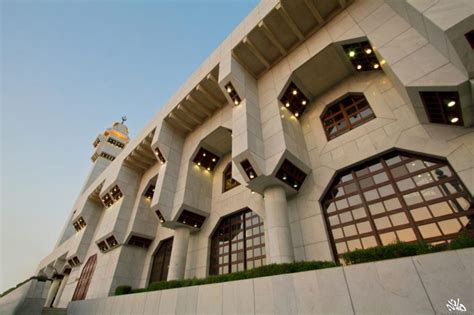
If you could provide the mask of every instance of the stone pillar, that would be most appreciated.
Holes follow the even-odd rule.
[[[266,234],[268,234],[269,250],[269,255],[268,257],[269,263],[286,263],[294,261],[294,253],[289,221],[286,194],[284,188],[280,186],[272,186],[265,189],[264,193]]]
[[[68,280],[69,275],[67,273],[62,280],[55,298],[52,306],[54,307],[58,307],[59,305],[60,299],[66,285]]]
[[[55,278],[52,283],[48,292],[48,294],[44,306],[48,308],[51,307],[52,302],[58,291],[60,286],[61,280],[62,279]]]
[[[184,279],[188,246],[190,235],[190,230],[185,227],[180,227],[175,229],[175,231],[171,253],[169,269],[168,274],[168,280],[177,280]]]

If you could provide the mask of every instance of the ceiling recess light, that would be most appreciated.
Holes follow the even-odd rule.
[[[349,53],[349,57],[354,57],[355,55],[355,51],[350,51]]]
[[[239,105],[240,102],[236,99],[235,101],[234,99],[234,104],[237,105]]]
[[[285,175],[281,178],[284,180],[288,179],[287,178],[287,176]]]
[[[307,103],[306,99],[305,101],[304,99],[302,102],[302,105],[306,105]]]
[[[295,113],[295,117],[299,117],[299,113]]]
[[[292,92],[293,95],[297,95],[298,92],[295,88]]]
[[[216,162],[216,158],[214,158],[213,157],[212,162]]]
[[[288,102],[286,102],[285,106],[288,107],[290,107],[290,103]]]
[[[206,169],[209,171],[212,169],[209,167]]]
[[[357,67],[357,70],[361,70],[362,68],[362,66],[361,65],[357,65],[356,69]]]
[[[447,105],[449,107],[453,107],[456,103],[454,100],[452,100],[448,102]]]
[[[198,162],[197,165],[200,166],[201,164],[201,162]]]
[[[375,69],[378,69],[379,67],[379,63],[378,65],[377,63],[373,65],[374,70]]]
[[[298,186],[296,183],[292,186],[295,188],[299,187]]]
[[[368,48],[365,50],[366,54],[371,54],[372,53],[372,49]]]
[[[451,118],[450,122],[453,123],[455,123],[459,121],[459,118],[458,117],[455,117]]]
[[[255,177],[253,173],[251,173],[249,177],[251,179],[253,179]]]
[[[206,156],[206,153],[201,154],[204,156]]]
[[[232,89],[229,85],[227,88],[227,92],[230,93],[232,92]]]

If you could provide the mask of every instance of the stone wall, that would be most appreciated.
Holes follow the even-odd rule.
[[[43,282],[33,279],[22,285],[4,296],[0,298],[0,314],[5,315],[15,314],[18,315],[24,315],[40,314],[44,304],[51,284],[49,281]]]
[[[446,305],[450,299],[459,300],[468,311],[462,314],[474,314],[474,248],[466,249],[335,268],[238,281],[208,285],[190,287],[73,302],[69,304],[68,314],[264,314],[444,314],[450,313]]]

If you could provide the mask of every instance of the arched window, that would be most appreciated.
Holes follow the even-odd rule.
[[[86,298],[87,292],[94,272],[97,260],[97,254],[93,254],[95,255],[90,256],[87,261],[83,268],[78,282],[74,293],[72,299],[73,301],[78,300],[82,300]]]
[[[225,192],[241,184],[233,178],[232,177],[232,162],[229,162],[226,166],[223,172],[223,192]]]
[[[375,116],[368,102],[362,93],[352,93],[328,106],[321,116],[321,118],[328,140],[330,140],[376,117]]]
[[[151,271],[149,283],[162,281],[166,281],[167,279],[172,247],[173,242],[173,238],[168,238],[170,239],[163,240],[160,244],[158,249],[154,256]]]
[[[222,219],[216,230],[212,236],[211,245],[210,274],[212,275],[223,274],[250,269],[264,265],[266,260],[265,251],[265,244],[263,220],[256,214],[247,208],[246,210],[233,214]]]
[[[472,223],[474,211],[472,198],[460,182],[451,167],[444,161],[401,152],[393,152],[387,155],[377,158],[338,175],[323,199],[323,208],[334,247],[335,254],[339,256],[345,252],[360,248],[367,248],[379,245],[385,245],[398,241],[410,242],[423,240],[431,244],[446,243],[457,236],[463,230],[473,231]]]

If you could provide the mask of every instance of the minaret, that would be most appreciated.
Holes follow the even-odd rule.
[[[93,143],[94,148],[94,152],[91,158],[93,165],[82,191],[86,190],[89,186],[119,154],[129,142],[128,129],[124,124],[126,120],[126,116],[123,116],[121,122],[115,122],[111,128],[106,129],[103,133],[99,135]]]
[[[81,195],[118,155],[129,142],[128,129],[124,124],[126,118],[124,115],[121,122],[115,122],[111,128],[106,129],[103,133],[99,135],[93,143],[94,148],[94,152],[91,158],[93,166],[81,191]],[[76,232],[75,231],[70,221],[73,217],[76,209],[73,209],[63,228],[57,243],[56,248]]]

